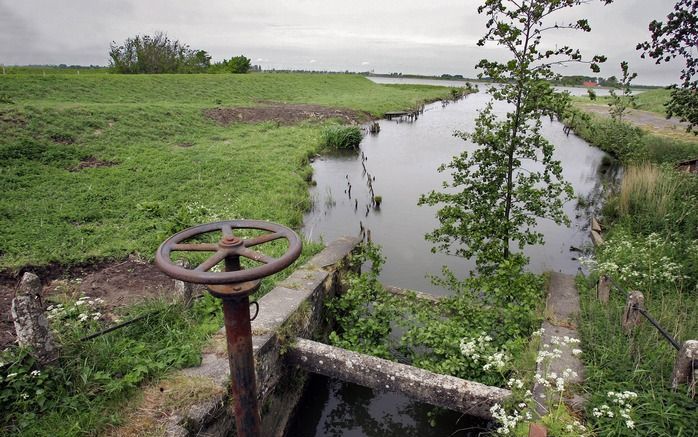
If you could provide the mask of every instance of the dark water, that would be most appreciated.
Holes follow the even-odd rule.
[[[436,171],[439,166],[464,150],[472,150],[474,145],[453,136],[455,130],[472,130],[477,112],[490,98],[482,92],[448,105],[437,103],[428,105],[416,123],[380,120],[381,132],[376,135],[367,135],[360,146],[366,161],[358,154],[318,158],[313,164],[316,187],[311,189],[315,207],[305,218],[303,230],[307,238],[328,242],[342,235],[358,235],[361,227],[371,230],[372,240],[381,245],[387,260],[380,279],[385,284],[421,290],[443,295],[449,292],[433,285],[427,276],[431,274],[438,275],[445,264],[460,276],[465,276],[475,267],[472,262],[457,257],[432,253],[424,235],[436,227],[435,208],[417,206],[419,196],[441,186],[447,175]],[[486,424],[472,418],[464,418],[457,413],[442,414],[436,418],[436,426],[431,426],[427,413],[432,408],[392,393],[375,393],[368,389],[322,377],[314,377],[288,436],[477,436]],[[577,253],[570,251],[570,247],[581,247],[588,243],[588,212],[576,200],[600,197],[604,176],[614,172],[604,162],[605,153],[589,145],[572,134],[565,136],[561,123],[545,121],[544,136],[556,146],[556,157],[562,162],[564,178],[573,185],[576,198],[565,205],[565,210],[572,223],[568,228],[543,219],[538,226],[545,236],[545,247],[528,247],[524,250],[530,258],[529,269],[538,273],[551,270],[574,273],[578,270]],[[364,167],[371,178],[375,194],[384,197],[380,209],[370,208],[371,199]],[[504,113],[507,106],[499,105],[494,110]],[[351,183],[351,199],[346,191]],[[585,91],[573,88],[577,95]]]
[[[349,437],[377,436],[384,437],[420,437],[433,436],[476,437],[488,429],[489,423],[449,411],[444,411],[438,415],[435,427],[430,424],[428,418],[429,413],[433,408],[427,405],[411,401],[405,397],[394,393],[384,392],[375,392],[367,388],[345,383],[319,375],[313,375],[298,409],[293,425],[287,433],[287,437],[309,437],[316,436]]]

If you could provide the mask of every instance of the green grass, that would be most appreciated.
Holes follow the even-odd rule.
[[[588,394],[587,415],[598,436],[653,436],[662,437],[695,436],[697,432],[695,425],[698,421],[698,410],[694,401],[686,393],[686,385],[677,391],[671,390],[670,383],[676,352],[664,338],[646,321],[629,337],[621,329],[621,320],[626,298],[618,291],[613,289],[611,301],[606,306],[596,300],[594,287],[587,283],[580,283],[582,311],[582,321],[580,329],[583,340],[584,358],[586,369],[585,390]],[[694,293],[678,294],[668,293],[663,296],[650,296],[645,305],[649,312],[680,341],[696,338],[698,327],[695,316],[698,312],[698,304]],[[623,423],[605,418],[596,419],[592,413],[593,408],[610,403],[606,392],[635,391],[638,395],[632,415],[636,425],[635,430],[629,430]]]
[[[151,301],[121,311],[120,316],[126,320],[145,314],[150,314],[147,318],[123,328],[85,342],[79,342],[80,338],[104,328],[104,322],[89,320],[80,323],[77,316],[91,305],[76,305],[74,300],[61,300],[67,310],[65,315],[53,320],[53,327],[62,346],[60,360],[50,366],[39,367],[30,356],[23,352],[14,350],[0,354],[0,435],[59,436],[96,435],[110,426],[122,424],[128,409],[124,407],[144,383],[157,380],[174,369],[198,365],[201,359],[201,350],[211,335],[217,332],[223,324],[220,300],[208,294],[195,301],[190,309],[164,301]],[[295,267],[306,262],[311,255],[319,251],[321,245],[311,244],[293,266],[264,281],[256,297],[266,294],[277,282],[290,274]],[[31,372],[40,369],[41,375],[33,376]]]
[[[625,122],[617,122],[608,118],[575,110],[574,115],[566,118],[563,122],[572,128],[575,133],[591,144],[609,153],[623,162],[638,161],[648,161],[662,163],[674,164],[681,161],[698,157],[698,138],[685,135],[679,138],[651,133]]]
[[[345,150],[358,149],[363,137],[361,128],[357,126],[336,126],[332,125],[323,129],[321,143],[323,149],[334,150]]]
[[[635,109],[652,112],[663,115],[666,115],[666,111],[664,105],[670,95],[670,90],[664,89],[653,89],[651,90],[643,91],[636,95],[635,105]],[[589,103],[605,105],[611,101],[611,96],[597,96],[596,101],[591,101],[588,96],[574,96],[573,101],[581,103]]]
[[[119,76],[108,74],[38,74],[35,70],[21,74],[0,75],[0,182],[3,188],[0,198],[0,270],[7,271],[53,263],[64,266],[119,259],[135,252],[150,260],[163,238],[188,226],[223,219],[265,219],[298,228],[309,205],[308,184],[311,171],[307,157],[320,148],[322,124],[303,123],[284,127],[275,122],[222,126],[204,117],[202,110],[216,106],[255,106],[267,101],[318,104],[356,110],[378,115],[386,111],[413,108],[427,101],[449,96],[448,88],[416,86],[382,86],[357,76],[284,74]],[[208,297],[196,302],[193,309],[183,312],[160,301],[126,309],[130,317],[156,308],[164,311],[159,315],[82,344],[76,339],[103,327],[100,322],[88,319],[86,327],[76,320],[81,308],[57,325],[63,346],[60,365],[46,368],[41,377],[31,376],[36,367],[30,357],[20,351],[7,352],[0,361],[0,433],[28,435],[92,435],[123,420],[121,407],[143,383],[160,378],[172,369],[197,364],[204,341],[222,325],[218,300]],[[320,249],[317,244],[306,244],[299,264]],[[292,267],[263,282],[262,295]],[[273,244],[268,249],[273,256],[283,248]]]
[[[0,245],[0,271],[54,263],[69,265],[108,259],[121,259],[134,252],[150,259],[158,244],[169,235],[188,226],[218,219],[249,218],[269,220],[299,228],[304,210],[309,207],[307,157],[319,148],[321,126],[313,123],[282,127],[275,123],[219,125],[203,116],[201,111],[218,103],[227,106],[253,106],[264,101],[323,104],[380,114],[388,110],[413,107],[424,101],[448,96],[448,88],[418,86],[380,86],[358,76],[282,74],[227,75],[79,75],[32,75],[0,76],[0,94],[9,95],[14,104],[0,104],[0,183],[4,188],[0,201],[0,228],[4,229]],[[77,170],[81,160],[98,159],[108,166]]]
[[[120,104],[143,106],[149,104],[169,107],[176,105],[181,108],[191,106],[198,108],[222,105],[229,106],[254,106],[268,101],[294,103],[309,103],[365,111],[377,116],[391,110],[412,108],[421,102],[444,98],[449,95],[449,88],[420,85],[378,85],[360,76],[346,75],[260,73],[256,74],[232,75],[202,74],[185,75],[181,74],[138,75],[89,74],[49,75],[45,77],[37,75],[0,76],[0,94],[6,94],[17,104],[50,105],[62,108],[78,106],[85,107]]]

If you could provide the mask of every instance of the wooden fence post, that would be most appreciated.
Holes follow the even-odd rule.
[[[611,282],[609,277],[605,275],[601,275],[598,280],[596,289],[597,293],[597,299],[601,301],[602,303],[607,304],[610,296]]]
[[[680,384],[687,384],[691,385],[692,396],[695,397],[696,391],[696,386],[697,382],[693,363],[698,361],[698,340],[688,340],[683,343],[681,348],[678,353],[672,374],[672,388],[677,389]]]
[[[636,310],[637,307],[641,307],[644,303],[644,295],[639,291],[632,291],[629,295],[625,308],[622,321],[622,325],[624,330],[629,333],[637,326],[641,324],[642,318],[640,312]]]
[[[529,430],[528,437],[547,437],[547,428],[544,426],[540,424],[534,423],[530,423],[529,426]]]

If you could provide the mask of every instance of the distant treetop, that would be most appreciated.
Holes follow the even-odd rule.
[[[132,38],[127,38],[121,46],[114,42],[110,43],[110,66],[115,72],[128,74],[145,73],[155,74],[160,73],[193,73],[206,71],[210,65],[211,56],[204,50],[195,50],[177,40],[170,39],[165,33],[158,32],[153,35],[137,35]]]

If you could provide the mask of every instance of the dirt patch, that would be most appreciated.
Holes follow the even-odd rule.
[[[22,127],[27,124],[27,120],[23,117],[15,113],[9,112],[0,112],[0,124],[14,125],[15,126]]]
[[[149,299],[160,298],[170,299],[173,291],[173,280],[165,275],[154,265],[133,259],[122,262],[99,266],[75,268],[71,271],[64,270],[61,275],[59,268],[55,266],[36,272],[44,282],[43,294],[45,307],[62,295],[77,297],[84,295],[93,298],[100,298],[105,302],[99,307],[103,314],[112,314],[115,309],[129,306]],[[20,278],[5,276],[0,279],[0,350],[14,343],[15,339],[14,327],[11,315],[11,302],[15,294],[15,288]],[[195,294],[203,292],[203,287],[195,287]]]
[[[110,167],[116,165],[116,163],[112,161],[101,160],[93,156],[89,156],[80,161],[78,165],[71,168],[72,172],[79,171],[85,169],[91,168]]]
[[[182,142],[177,144],[177,146],[181,148],[189,148],[194,146],[194,144],[190,142]]]
[[[212,119],[221,124],[226,125],[234,123],[257,123],[269,121],[274,121],[285,125],[297,123],[304,121],[322,121],[330,119],[338,119],[347,123],[359,123],[367,121],[371,118],[369,114],[348,109],[332,108],[318,105],[298,104],[280,104],[269,104],[257,107],[218,108],[208,109],[203,111],[205,117]]]
[[[74,144],[75,140],[72,136],[60,134],[54,134],[50,136],[50,137],[53,142],[59,144],[67,145]]]

